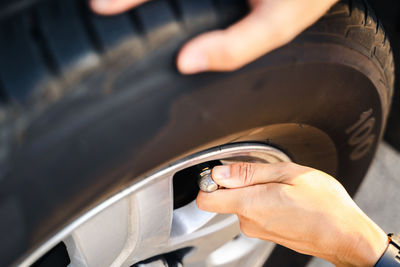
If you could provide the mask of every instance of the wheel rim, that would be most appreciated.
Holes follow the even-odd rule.
[[[71,266],[128,266],[156,256],[185,249],[185,253],[181,260],[185,266],[261,266],[274,248],[274,243],[248,238],[241,234],[236,215],[209,213],[198,209],[194,201],[177,209],[173,210],[173,175],[179,171],[194,165],[213,160],[219,160],[224,164],[237,161],[260,162],[271,163],[291,161],[289,157],[281,151],[268,145],[253,143],[239,143],[217,147],[200,152],[173,163],[149,175],[103,202],[77,219],[55,235],[27,257],[20,265],[29,266],[61,241],[65,243],[71,262]]]

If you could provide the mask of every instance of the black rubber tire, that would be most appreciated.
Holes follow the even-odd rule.
[[[80,214],[152,170],[190,153],[221,144],[242,141],[266,142],[277,146],[288,153],[295,162],[321,169],[337,177],[351,194],[355,193],[369,166],[382,135],[392,96],[394,76],[392,52],[382,27],[364,1],[348,1],[337,4],[318,22],[288,45],[233,73],[210,73],[188,76],[179,75],[174,66],[175,54],[183,43],[197,33],[211,29],[225,27],[245,14],[246,8],[244,1],[220,0],[154,0],[126,14],[112,17],[100,17],[89,12],[84,1],[44,1],[2,21],[0,27],[0,82],[2,105],[0,111],[0,221],[0,266],[16,262]],[[309,258],[280,247],[275,250],[265,266],[303,266]]]
[[[393,50],[393,54],[395,62],[395,77],[399,77],[400,73],[400,30],[399,26],[400,8],[400,2],[391,0],[369,0],[369,2],[376,12],[389,37]],[[396,79],[392,105],[384,138],[388,143],[400,152],[400,84],[398,79]]]

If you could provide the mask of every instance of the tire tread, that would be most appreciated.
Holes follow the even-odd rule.
[[[386,33],[378,19],[366,0],[359,1],[353,0],[346,0],[338,3],[329,10],[322,20],[308,29],[305,33],[319,33],[323,32],[332,36],[339,37],[347,41],[362,47],[361,51],[367,56],[377,61],[386,77],[385,84],[388,91],[388,98],[392,98],[394,83],[394,74],[393,53]]]

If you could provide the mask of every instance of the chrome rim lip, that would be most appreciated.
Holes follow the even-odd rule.
[[[224,158],[247,155],[256,157],[257,155],[263,159],[262,155],[268,155],[271,159],[275,158],[277,162],[291,162],[291,159],[284,153],[276,148],[269,145],[257,143],[239,143],[235,144],[230,144],[208,149],[194,154],[177,161],[159,169],[145,176],[137,182],[120,191],[88,211],[65,227],[41,245],[21,261],[17,266],[29,266],[60,242],[81,225],[88,221],[92,218],[112,205],[134,193],[144,187],[148,187],[170,173],[175,173],[183,169],[197,164],[202,162],[214,160],[220,160]]]

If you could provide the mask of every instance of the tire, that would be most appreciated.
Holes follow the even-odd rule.
[[[209,73],[187,76],[179,75],[174,66],[175,53],[185,41],[202,31],[225,27],[245,14],[247,9],[243,1],[154,0],[128,13],[112,17],[100,17],[89,12],[83,1],[56,0],[42,2],[3,20],[0,27],[0,84],[2,104],[0,111],[0,191],[1,267],[17,262],[78,216],[129,184],[137,182],[151,171],[192,153],[223,144],[244,141],[269,143],[285,151],[295,162],[323,170],[338,178],[353,196],[370,164],[383,133],[393,91],[394,73],[392,52],[384,31],[373,13],[363,1],[347,1],[338,3],[318,22],[289,44],[232,73]],[[279,247],[271,256],[265,266],[303,266],[309,258]]]
[[[391,42],[394,52],[396,78],[397,76],[398,78],[400,66],[399,62],[400,56],[400,35],[397,27],[398,23],[398,18],[400,14],[400,3],[396,1],[385,0],[381,1],[377,0],[370,0],[369,2],[376,12],[381,19],[382,24],[385,28]],[[393,101],[390,113],[384,138],[391,146],[400,151],[400,127],[399,123],[400,119],[400,93],[399,88],[400,84],[395,80],[395,88],[393,97]]]

